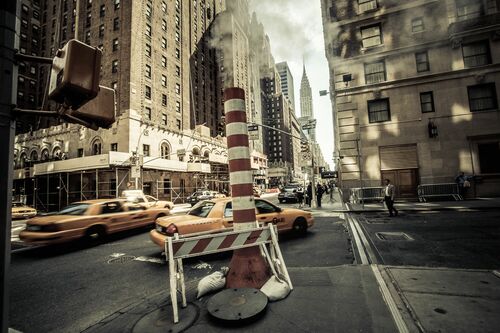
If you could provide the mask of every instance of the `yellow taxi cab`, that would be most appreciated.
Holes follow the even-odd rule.
[[[37,210],[24,204],[20,202],[12,202],[12,210],[11,208],[12,219],[27,219],[36,216],[37,212]]]
[[[230,197],[224,198],[201,201],[192,208],[186,215],[176,216],[167,216],[157,219],[155,229],[151,230],[150,237],[154,243],[163,248],[166,237],[171,236],[177,233],[181,235],[187,235],[200,232],[211,231],[218,231],[225,228],[232,228],[233,224],[232,201]],[[300,234],[305,234],[309,228],[313,226],[314,222],[311,212],[298,209],[288,208],[281,208],[263,199],[255,198],[256,213],[257,221],[262,224],[272,223],[276,225],[279,232],[290,231],[295,231]]]
[[[156,219],[165,216],[169,214],[169,208],[156,208],[158,207],[147,208],[141,205],[131,204],[125,200],[115,199],[98,199],[72,203],[57,213],[33,218],[28,221],[25,230],[20,232],[19,237],[24,242],[44,245],[48,244],[65,242],[81,238],[87,238],[91,240],[100,239],[106,235],[130,229],[142,227],[154,223]]]

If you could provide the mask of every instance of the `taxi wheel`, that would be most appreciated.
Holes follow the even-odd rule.
[[[85,237],[88,241],[95,242],[100,240],[103,239],[106,234],[106,231],[104,227],[98,226],[93,226],[86,231],[85,236]]]
[[[307,222],[303,217],[300,217],[296,219],[293,225],[293,231],[300,235],[305,235],[307,232],[307,227],[308,229]]]

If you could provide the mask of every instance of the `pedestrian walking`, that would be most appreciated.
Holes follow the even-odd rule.
[[[389,179],[385,179],[384,198],[385,203],[389,212],[389,216],[397,216],[398,212],[394,206],[395,188],[393,184],[391,184]]]
[[[323,186],[319,183],[318,182],[316,191],[317,207],[320,208],[321,208],[321,202],[324,191]]]
[[[299,204],[299,208],[302,208],[304,199],[304,194],[302,190],[295,190],[293,191],[297,193],[296,194],[297,200]]]
[[[307,186],[307,189],[306,194],[307,192],[306,204],[310,206],[311,208],[312,194],[312,184],[309,182]]]
[[[470,177],[467,176],[463,173],[465,172],[460,172],[458,176],[455,178],[455,182],[457,183],[459,191],[460,196],[464,199],[467,191],[471,186],[470,181],[469,182]]]

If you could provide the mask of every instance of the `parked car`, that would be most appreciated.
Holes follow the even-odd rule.
[[[150,195],[146,195],[140,190],[126,190],[121,193],[123,198],[130,202],[139,204],[144,206],[148,208],[153,207],[159,207],[164,208],[173,209],[174,203],[170,201],[160,200]]]
[[[281,191],[278,195],[278,199],[280,203],[290,202],[298,202],[301,195],[303,196],[303,188],[297,185],[287,185],[281,189]]]
[[[205,200],[207,200],[215,198],[221,198],[225,197],[225,195],[216,191],[202,190],[195,192],[189,196],[188,195],[187,201],[193,206],[200,201]]]
[[[46,244],[65,242],[81,238],[96,239],[101,238],[108,234],[135,228],[143,227],[154,223],[156,219],[165,216],[169,214],[169,209],[164,207],[160,208],[156,207],[147,208],[142,205],[133,204],[125,200],[115,199],[99,199],[72,203],[60,211],[54,214],[44,216],[34,217],[27,222],[26,229],[20,232],[19,238],[27,243]]]
[[[12,207],[11,211],[12,219],[26,219],[31,218],[37,215],[37,210],[24,204],[21,202],[12,202]]]
[[[176,216],[168,216],[157,219],[155,229],[150,232],[150,237],[154,243],[163,248],[166,237],[176,234],[185,235],[208,231],[217,231],[227,228],[232,228],[233,224],[232,198],[228,197],[227,198],[215,199],[202,201],[195,205],[186,215]],[[300,234],[305,234],[309,228],[313,226],[314,222],[311,212],[298,209],[286,208],[281,208],[263,199],[255,199],[257,221],[262,224],[272,223],[276,224],[279,232],[291,231],[295,231]]]

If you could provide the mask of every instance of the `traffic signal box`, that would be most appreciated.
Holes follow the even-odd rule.
[[[63,48],[58,50],[52,64],[49,88],[49,98],[65,106],[61,114],[65,120],[83,124],[94,129],[99,127],[106,128],[110,128],[115,121],[115,93],[113,89],[105,87],[99,85],[102,53],[99,49],[73,39],[66,43]]]

